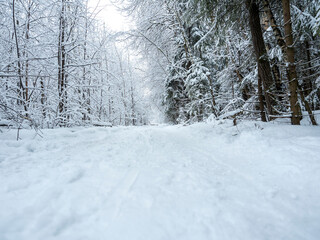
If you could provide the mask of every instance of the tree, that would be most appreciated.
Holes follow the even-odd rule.
[[[298,125],[300,124],[301,114],[300,105],[299,105],[297,92],[298,88],[298,82],[296,69],[295,62],[295,55],[293,37],[292,32],[290,2],[289,0],[282,0],[283,9],[284,23],[284,27],[286,47],[287,58],[289,67],[288,68],[288,76],[290,95],[290,107],[291,105],[292,116],[291,121],[293,125]]]
[[[187,78],[185,84],[186,92],[188,97],[190,101],[187,105],[187,113],[189,114],[192,121],[202,121],[208,117],[209,115],[213,113],[214,109],[214,104],[211,97],[210,90],[210,86],[211,82],[209,78],[210,74],[209,70],[205,67],[203,63],[200,59],[194,58],[191,66],[187,74]]]
[[[256,56],[256,60],[258,65],[258,73],[264,89],[265,94],[264,95],[269,115],[273,114],[271,94],[271,87],[273,83],[272,75],[269,61],[264,41],[261,28],[259,12],[259,7],[255,1],[246,0],[246,5],[249,10],[249,23],[251,32],[252,40]]]
[[[144,94],[140,87],[143,77],[133,68],[134,61],[129,61],[125,52],[119,50],[115,45],[116,38],[94,17],[96,13],[88,7],[87,0],[59,0],[55,1],[33,0],[5,0],[0,3],[0,56],[0,102],[1,106],[0,117],[20,118],[18,122],[26,122],[44,127],[63,127],[92,124],[98,121],[108,121],[114,124],[143,124],[147,122],[148,107],[143,104]]]
[[[311,121],[315,123],[309,102],[312,98],[312,105],[314,109],[318,106],[316,80],[320,74],[316,69],[319,54],[314,47],[308,47],[308,43],[315,45],[320,39],[311,39],[310,28],[314,31],[317,21],[315,6],[318,0],[298,1],[293,0],[294,15],[289,17],[293,20],[292,32],[299,46],[293,60],[296,65],[296,78],[292,78],[292,63],[285,67],[288,62],[288,44],[281,27],[284,23],[281,1],[265,1],[248,0],[244,1],[168,0],[159,1],[131,0],[131,9],[139,23],[135,36],[140,39],[136,42],[145,58],[159,64],[150,64],[148,71],[153,80],[157,79],[159,86],[165,93],[165,106],[171,122],[188,121],[196,115],[202,115],[203,90],[203,85],[193,79],[200,79],[200,65],[208,70],[208,87],[213,107],[211,111],[218,115],[228,116],[227,112],[237,110],[239,117],[252,117],[257,118],[259,113],[262,121],[291,116],[294,108],[299,106],[299,99],[294,100],[296,105],[291,104],[295,97],[292,90],[292,83],[297,78],[297,89],[295,93],[299,94],[304,107],[308,111]],[[298,114],[292,116],[302,116],[300,109]],[[160,80],[166,83],[163,87]],[[202,109],[198,111],[189,109]]]

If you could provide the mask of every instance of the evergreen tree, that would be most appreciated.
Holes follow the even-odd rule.
[[[187,78],[185,84],[186,92],[188,97],[190,101],[187,105],[187,113],[189,114],[192,121],[202,121],[208,117],[212,113],[213,105],[212,99],[210,93],[210,82],[209,78],[210,74],[209,69],[205,67],[203,62],[199,58],[194,58],[191,66],[187,74]]]
[[[165,111],[167,120],[173,123],[178,123],[185,119],[189,119],[186,115],[186,105],[189,101],[188,97],[186,93],[185,84],[185,80],[187,76],[187,71],[182,67],[186,64],[183,64],[184,61],[177,61],[176,65],[170,66],[168,71],[169,73],[168,77],[167,77],[165,86],[166,92],[164,101],[165,107]]]

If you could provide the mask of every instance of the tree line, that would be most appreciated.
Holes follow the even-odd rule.
[[[289,118],[293,125],[298,125],[305,116],[313,125],[317,125],[314,115],[316,110],[320,110],[320,44],[320,4],[319,0],[227,0],[160,0],[156,1],[140,0],[127,0],[124,10],[136,19],[136,29],[129,33],[134,42],[148,61],[148,66],[151,82],[154,86],[154,98],[163,106],[167,121],[175,123],[202,121],[212,116],[221,118],[233,117],[271,121],[277,118]]]
[[[148,110],[143,101],[144,93],[140,90],[143,83],[141,75],[135,67],[126,50],[118,47],[114,36],[102,22],[97,20],[98,9],[90,8],[87,0],[3,0],[0,4],[0,119],[8,120],[12,124],[32,125],[43,128],[63,127],[94,124],[96,122],[108,122],[114,125],[132,125],[147,124]]]

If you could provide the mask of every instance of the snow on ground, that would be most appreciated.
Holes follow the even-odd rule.
[[[71,240],[186,240],[190,239],[199,240],[258,240],[262,239],[279,240],[318,240],[320,236],[320,128],[308,126],[291,126],[284,124],[266,124],[250,122],[240,123],[238,127],[233,127],[230,121],[222,121],[206,124],[198,124],[186,127],[179,126],[127,127],[103,128],[81,128],[50,130],[43,131],[43,138],[36,137],[32,130],[21,131],[22,141],[16,141],[16,131],[4,131],[0,136],[0,240],[48,240],[52,239]]]

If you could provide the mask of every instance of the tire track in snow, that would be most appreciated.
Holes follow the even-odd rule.
[[[115,188],[117,188],[116,192],[113,197],[114,198],[119,199],[115,208],[113,216],[113,220],[117,219],[120,215],[124,204],[125,204],[125,200],[128,198],[128,194],[133,188],[137,180],[140,173],[140,171],[136,170],[128,170],[125,175],[124,179],[120,182],[122,183],[116,185]]]

